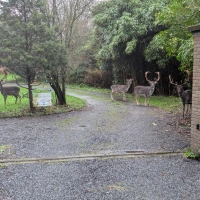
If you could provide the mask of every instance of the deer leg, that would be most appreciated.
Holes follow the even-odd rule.
[[[137,105],[140,105],[139,100],[138,102],[138,98],[140,97],[136,96],[136,101]]]
[[[17,104],[18,97],[20,100],[20,104],[21,102],[21,97],[22,96],[18,95],[14,97],[16,98],[15,104],[16,102]]]
[[[19,96],[20,102],[21,104],[21,96],[19,94],[18,98]]]
[[[147,104],[149,107],[149,101],[150,97],[148,97],[147,100]]]
[[[114,101],[113,94],[113,92],[111,92],[111,100]]]
[[[183,104],[183,119],[185,115],[184,116],[185,108],[185,104]]]
[[[124,92],[123,95],[123,100],[126,101],[126,97]]]
[[[185,115],[188,114],[188,109],[189,105],[187,103],[186,106],[186,111]]]
[[[4,105],[6,105],[7,96],[4,96]]]
[[[147,102],[146,104],[147,101],[147,98],[145,96],[145,106],[147,106]]]
[[[189,115],[191,112],[191,104],[187,104],[187,108],[186,113]]]

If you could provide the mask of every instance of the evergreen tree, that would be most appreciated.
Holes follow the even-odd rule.
[[[66,52],[60,41],[56,36],[57,27],[52,24],[53,16],[50,15],[47,8],[47,2],[44,0],[9,0],[5,1],[0,1],[0,30],[1,28],[0,37],[0,63],[6,66],[20,76],[24,78],[27,82],[29,94],[30,111],[34,112],[32,90],[32,84],[35,78],[36,72],[37,71],[49,72],[49,78],[51,86],[55,91],[60,104],[66,104],[65,95],[60,88],[59,82],[58,77],[59,79],[58,73],[61,66],[66,66]]]

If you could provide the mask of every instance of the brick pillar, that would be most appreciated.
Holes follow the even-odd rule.
[[[192,150],[198,151],[200,152],[200,108],[200,25],[196,25],[198,26],[194,26],[187,28],[193,33],[194,37],[194,55],[193,74],[193,78],[192,97],[192,107],[191,126],[191,140],[190,145]]]

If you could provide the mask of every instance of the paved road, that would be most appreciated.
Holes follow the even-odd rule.
[[[80,111],[63,114],[48,115],[35,118],[32,117],[0,120],[0,146],[6,145],[7,150],[0,155],[0,200],[30,200],[34,199],[45,200],[132,200],[163,200],[200,200],[200,162],[186,159],[180,152],[184,149],[189,146],[189,136],[181,133],[174,125],[174,117],[163,112],[156,108],[151,107],[137,106],[131,98],[126,102],[121,101],[119,96],[117,102],[111,102],[109,95],[82,91],[78,91],[68,90],[69,94],[85,99],[88,103],[87,107]]]

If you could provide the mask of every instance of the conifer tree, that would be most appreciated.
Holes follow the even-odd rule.
[[[63,94],[59,84],[58,76],[59,68],[67,65],[66,56],[66,51],[56,34],[57,27],[52,23],[53,15],[50,15],[47,8],[47,2],[44,0],[9,0],[5,1],[0,1],[0,50],[0,63],[8,67],[18,75],[26,80],[28,87],[30,111],[34,112],[32,89],[32,84],[35,78],[36,71],[42,71],[46,74],[48,71],[49,83],[54,90],[58,98],[59,104],[66,104],[65,93]]]

